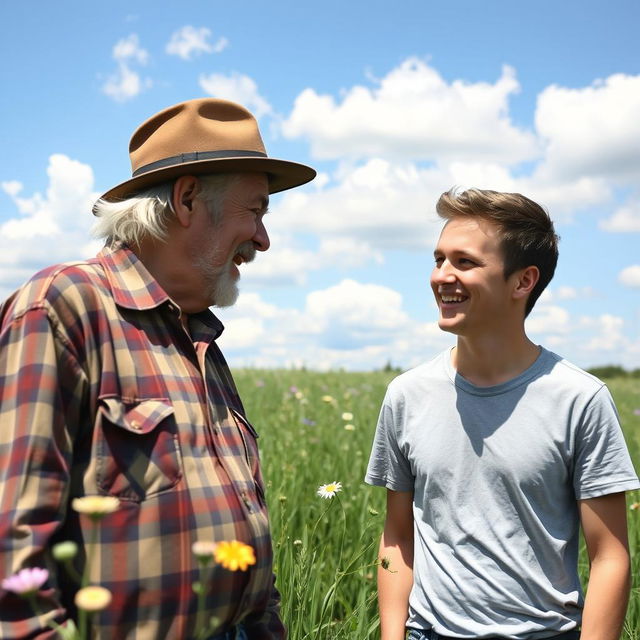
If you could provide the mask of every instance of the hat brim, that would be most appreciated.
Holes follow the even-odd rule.
[[[189,162],[183,163],[150,171],[130,179],[120,184],[103,194],[100,198],[109,201],[114,201],[132,197],[135,193],[152,186],[185,175],[196,175],[220,173],[255,172],[267,174],[269,182],[269,193],[273,194],[302,185],[312,180],[316,175],[316,171],[312,168],[303,164],[266,157],[262,158],[232,157]]]

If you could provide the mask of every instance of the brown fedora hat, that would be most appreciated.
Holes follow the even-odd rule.
[[[132,178],[107,191],[101,198],[111,201],[125,198],[153,185],[184,175],[230,172],[265,172],[269,179],[269,192],[274,193],[305,184],[315,177],[316,171],[310,167],[302,164],[268,157],[254,116],[242,106],[226,100],[211,98],[202,98],[179,103],[156,114],[143,123],[132,135],[129,147],[132,170]]]

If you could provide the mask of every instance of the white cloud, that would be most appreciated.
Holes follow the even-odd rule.
[[[618,276],[618,281],[625,286],[632,288],[640,288],[640,265],[633,265],[628,267],[627,267],[620,272]]]
[[[19,217],[2,216],[5,220],[0,226],[0,291],[6,294],[39,269],[56,262],[88,257],[96,253],[101,243],[91,241],[89,231],[94,219],[91,213],[91,206],[99,194],[93,191],[94,179],[91,167],[60,154],[55,154],[50,157],[47,171],[49,182],[44,195],[37,192],[29,197],[20,197],[21,189],[16,189],[14,181],[6,192],[11,196],[19,213]]]
[[[23,186],[21,182],[13,180],[15,181],[4,181],[0,184],[3,190],[10,196],[16,196],[22,190]]]
[[[372,262],[379,264],[384,260],[381,253],[374,250],[365,242],[346,237],[339,237],[323,239],[317,250],[302,249],[299,240],[291,236],[271,233],[271,247],[265,257],[260,255],[255,260],[243,268],[242,281],[249,286],[285,286],[289,285],[298,286],[306,284],[308,272],[331,268],[349,268],[360,267]]]
[[[545,172],[558,178],[569,179],[577,177],[606,177],[624,181],[636,179],[640,176],[640,118],[640,76],[615,74],[588,87],[577,89],[571,89],[555,86],[548,87],[539,95],[535,119],[537,130],[546,143]]]
[[[208,41],[211,35],[211,30],[205,27],[197,28],[190,25],[186,25],[172,34],[171,38],[166,47],[166,52],[171,55],[176,55],[184,60],[190,60],[193,56],[205,53],[218,53],[224,50],[228,44],[228,40],[223,37],[218,39],[214,45]]]
[[[118,102],[124,102],[138,95],[145,89],[151,87],[151,80],[141,78],[140,74],[131,68],[131,64],[147,65],[149,57],[148,52],[140,46],[137,34],[132,35],[117,42],[113,50],[113,56],[118,66],[117,71],[109,76],[102,88],[103,93]]]
[[[200,75],[199,84],[202,89],[211,96],[231,100],[239,103],[248,108],[258,118],[271,113],[272,108],[268,101],[260,95],[256,82],[248,76],[235,72],[228,75],[216,73],[208,75]]]
[[[624,349],[629,342],[623,333],[624,319],[618,316],[614,316],[610,314],[604,314],[596,318],[584,318],[582,324],[590,328],[592,337],[588,340],[584,347],[586,351],[614,352],[618,350]],[[616,354],[616,359],[621,359]]]
[[[300,232],[314,233],[323,238],[334,237],[351,237],[353,242],[365,243],[375,250],[402,248],[422,249],[433,245],[441,226],[435,214],[435,202],[444,189],[452,185],[450,175],[447,171],[436,169],[419,169],[412,165],[395,165],[380,158],[372,159],[357,168],[341,167],[336,174],[337,183],[332,183],[324,190],[315,192],[310,189],[293,191],[283,195],[273,222],[280,229],[295,229]]]
[[[362,284],[350,279],[346,279],[336,285],[320,291],[315,291],[307,295],[306,314],[317,321],[315,325],[321,328],[327,342],[343,344],[346,332],[349,336],[348,344],[353,345],[362,341],[369,342],[384,338],[389,332],[400,329],[408,324],[409,319],[402,309],[402,295],[396,291],[376,284]]]
[[[137,34],[131,34],[129,37],[122,39],[115,44],[113,51],[113,58],[119,62],[135,62],[142,65],[146,65],[150,56],[147,51],[140,47],[139,40]]]
[[[229,362],[236,366],[273,367],[307,367],[320,370],[343,368],[351,370],[381,368],[388,362],[405,367],[414,366],[431,357],[453,342],[452,336],[441,331],[435,323],[421,323],[410,319],[402,307],[402,298],[399,293],[387,287],[345,279],[338,284],[309,293],[303,309],[282,308],[264,302],[257,293],[241,294],[236,305],[228,309],[216,310],[227,328],[218,341]]]
[[[570,314],[563,308],[558,306],[541,304],[543,305],[536,305],[525,323],[527,334],[538,335],[544,334],[561,335],[568,333],[571,327],[570,322]]]
[[[630,200],[615,211],[611,218],[601,222],[600,227],[604,230],[610,232],[640,232],[640,200],[637,195],[634,200]]]
[[[375,88],[357,86],[345,91],[339,104],[332,96],[318,94],[312,89],[306,89],[297,97],[292,113],[282,124],[282,131],[287,138],[305,137],[310,140],[313,154],[319,158],[331,158],[379,156],[418,160],[452,160],[497,161],[509,164],[531,159],[538,153],[534,135],[513,125],[508,116],[508,98],[520,89],[512,68],[504,67],[500,78],[493,84],[480,82],[470,83],[458,80],[448,84],[435,69],[417,58],[410,58],[388,73]]]
[[[539,299],[539,302],[546,304],[556,301],[581,299],[594,297],[596,294],[595,290],[591,287],[587,286],[578,288],[564,285],[553,289],[548,288],[544,290]]]
[[[318,253],[319,259],[319,268],[324,268],[330,266],[342,268],[352,268],[364,266],[371,261],[381,265],[385,260],[381,252],[373,250],[368,243],[359,240],[355,238],[343,237],[335,237],[322,239]]]

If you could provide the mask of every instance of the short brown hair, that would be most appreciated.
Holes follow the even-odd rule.
[[[505,279],[518,270],[531,266],[536,266],[540,274],[539,279],[528,298],[525,311],[525,316],[529,314],[541,294],[553,277],[558,259],[558,237],[555,232],[553,223],[547,212],[537,203],[518,193],[508,193],[477,189],[471,189],[460,192],[453,189],[441,195],[436,205],[436,210],[439,216],[447,221],[457,217],[478,217],[495,224],[499,231],[504,260],[504,275]]]

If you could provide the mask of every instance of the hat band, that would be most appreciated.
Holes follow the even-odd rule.
[[[190,152],[166,158],[150,163],[139,168],[132,173],[132,177],[136,177],[143,174],[159,169],[171,166],[205,160],[221,159],[245,157],[254,157],[267,158],[266,153],[257,151],[241,150],[220,150],[218,151]]]

